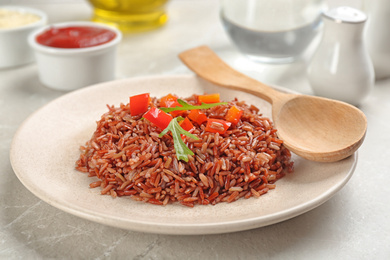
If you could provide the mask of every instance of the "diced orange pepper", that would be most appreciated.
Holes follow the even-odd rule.
[[[171,94],[169,94],[165,96],[160,99],[160,106],[163,107],[172,107],[173,104],[177,102],[177,97]]]
[[[163,107],[168,107],[166,108],[174,107],[178,107],[176,106],[183,107],[177,101],[178,97],[175,96],[171,94],[168,94],[160,99],[160,106]],[[175,117],[176,117],[183,114],[184,112],[185,111],[178,110],[176,111],[171,111],[170,114]]]
[[[225,120],[232,123],[232,124],[236,125],[239,121],[243,113],[243,111],[235,106],[234,104],[228,111],[225,117]]]
[[[219,103],[220,101],[220,95],[219,93],[215,93],[213,94],[199,95],[198,98],[198,102],[199,104],[204,103]]]
[[[195,109],[193,111],[192,109],[188,115],[188,118],[200,125],[204,122],[207,121],[207,116],[199,110]]]
[[[215,133],[224,134],[231,125],[231,123],[224,120],[218,119],[209,119],[208,118],[207,123],[205,130],[206,131]]]
[[[187,116],[184,120],[180,121],[179,125],[184,129],[184,130],[189,131],[194,128],[194,126],[191,122]]]

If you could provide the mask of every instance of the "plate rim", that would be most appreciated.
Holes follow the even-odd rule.
[[[358,151],[352,155],[353,161],[351,166],[342,181],[333,186],[325,192],[311,200],[293,207],[277,212],[263,216],[216,223],[186,224],[181,223],[177,224],[167,224],[136,221],[129,222],[115,217],[105,218],[110,214],[96,214],[91,210],[78,207],[69,207],[69,206],[45,196],[45,192],[35,186],[30,186],[30,184],[18,170],[15,161],[15,143],[19,134],[23,129],[25,125],[44,109],[61,100],[73,95],[96,88],[103,88],[107,85],[118,83],[125,83],[130,81],[147,80],[151,79],[156,80],[163,78],[199,78],[197,75],[164,75],[142,76],[131,78],[118,79],[88,86],[84,88],[69,92],[43,105],[27,117],[20,125],[12,138],[9,156],[12,168],[15,174],[24,187],[40,199],[50,205],[63,211],[78,217],[101,224],[124,229],[147,233],[160,234],[183,235],[201,235],[227,233],[248,230],[258,228],[285,221],[305,213],[323,204],[331,198],[348,183],[354,172],[358,161]],[[297,93],[278,86],[271,86],[276,89],[287,92]],[[212,229],[205,229],[207,226]]]

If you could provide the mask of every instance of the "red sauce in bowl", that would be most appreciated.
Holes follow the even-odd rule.
[[[97,46],[108,42],[115,38],[116,34],[112,31],[104,28],[100,28],[88,26],[73,26],[71,27],[57,28],[53,27],[37,36],[37,42],[43,45],[51,47],[60,48],[83,48]]]

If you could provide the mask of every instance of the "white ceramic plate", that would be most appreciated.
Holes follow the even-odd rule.
[[[90,189],[88,184],[94,180],[75,170],[74,165],[79,156],[79,149],[91,136],[101,115],[107,111],[106,104],[118,106],[122,102],[127,104],[129,96],[139,93],[150,92],[152,96],[160,97],[170,92],[185,98],[193,93],[209,93],[220,92],[222,100],[230,100],[236,97],[259,107],[264,114],[270,117],[270,105],[261,99],[245,93],[220,88],[193,76],[159,76],[121,80],[100,84],[69,93],[51,102],[33,114],[21,125],[14,138],[10,153],[10,157],[13,169],[20,180],[32,193],[51,205],[67,212],[86,219],[104,224],[126,229],[144,232],[170,234],[209,234],[231,232],[256,228],[283,221],[306,212],[320,205],[329,199],[346,184],[352,175],[357,161],[356,154],[342,161],[334,163],[318,163],[305,160],[294,155],[295,172],[278,181],[275,188],[259,198],[241,199],[233,203],[220,203],[214,206],[198,206],[190,208],[177,204],[168,205],[164,207],[135,201],[124,197],[114,199],[106,195],[100,195],[100,188]]]

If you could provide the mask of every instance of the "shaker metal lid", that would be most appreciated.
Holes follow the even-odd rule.
[[[341,6],[329,10],[323,13],[324,17],[334,20],[337,23],[361,23],[366,21],[367,19],[367,15],[363,12],[357,9],[351,7],[345,6]]]

